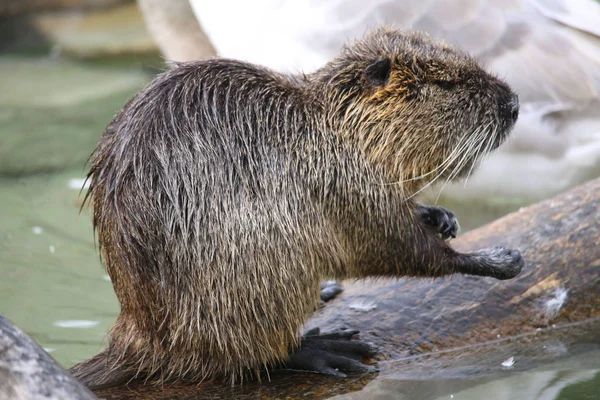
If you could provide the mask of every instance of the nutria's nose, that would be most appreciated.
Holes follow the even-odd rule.
[[[510,103],[510,109],[512,122],[514,123],[517,121],[519,113],[519,102],[518,95],[514,94],[513,93]]]

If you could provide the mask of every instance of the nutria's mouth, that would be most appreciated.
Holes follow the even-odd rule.
[[[488,129],[484,129],[485,134],[477,140],[486,141],[490,141],[485,147],[483,157],[503,144],[511,132],[518,119],[520,106],[518,96],[512,92],[509,95],[499,99],[499,112],[498,114],[499,120],[495,127],[491,128],[492,123],[488,124]],[[478,158],[476,153],[474,158]]]
[[[500,146],[508,136],[512,130],[518,119],[520,106],[519,101],[518,95],[511,93],[509,100],[500,105],[499,110],[500,108],[501,128],[501,132],[497,136],[494,141],[492,150],[493,150]]]
[[[512,122],[512,126],[516,123],[518,119],[520,106],[519,101],[518,95],[514,94],[512,94],[511,102],[509,103],[510,119]]]

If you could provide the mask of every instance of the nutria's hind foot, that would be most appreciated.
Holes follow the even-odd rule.
[[[511,279],[518,275],[521,271],[524,265],[524,261],[523,257],[518,249],[508,249],[501,246],[495,246],[495,247],[478,251],[464,256],[466,257],[465,264],[461,268],[460,272],[467,274],[492,277],[501,280]]]
[[[438,233],[440,234],[442,239],[445,240],[451,237],[455,238],[460,228],[458,221],[454,213],[442,207],[434,206],[418,205],[416,210],[418,214],[422,219],[424,223],[434,229]]]
[[[321,283],[320,288],[320,296],[323,303],[327,302],[337,297],[341,293],[343,292],[343,286],[336,281],[330,280],[332,281],[325,281]]]
[[[318,327],[307,332],[302,338],[300,347],[290,355],[289,360],[283,368],[314,372],[341,377],[346,377],[345,372],[378,372],[378,368],[374,366],[369,366],[362,363],[363,358],[373,356],[377,353],[375,347],[367,342],[351,340],[358,332],[357,330],[347,330],[321,334]]]

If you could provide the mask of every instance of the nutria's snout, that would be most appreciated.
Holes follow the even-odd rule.
[[[510,91],[506,94],[500,96],[499,102],[500,116],[501,120],[507,131],[514,126],[518,118],[519,112],[519,100],[518,95]]]
[[[510,134],[518,119],[520,107],[518,95],[512,91],[510,87],[504,83],[494,86],[494,94],[496,105],[496,121],[495,128],[491,132],[493,138],[490,150],[494,150],[502,145]]]
[[[518,95],[513,92],[508,86],[503,85],[496,98],[498,106],[498,129],[495,134],[492,149],[498,148],[506,139],[512,130],[518,119],[520,106]]]
[[[513,93],[511,97],[511,100],[509,104],[510,114],[510,119],[512,122],[512,124],[515,124],[518,118],[519,112],[519,100],[518,95]]]

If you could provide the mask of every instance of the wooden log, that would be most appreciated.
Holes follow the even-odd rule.
[[[307,323],[307,328],[320,327],[322,331],[344,328],[360,329],[362,338],[374,343],[380,350],[377,360],[380,368],[379,378],[392,375],[409,379],[418,375],[443,376],[443,371],[470,366],[472,376],[496,372],[504,359],[515,353],[529,361],[521,368],[527,368],[554,357],[552,351],[542,352],[533,343],[552,343],[560,338],[561,345],[600,341],[600,178],[553,198],[520,210],[483,227],[460,236],[453,244],[459,250],[472,251],[497,245],[521,249],[526,263],[522,273],[514,279],[505,281],[469,276],[460,276],[431,280],[404,279],[400,280],[374,280],[345,283],[344,293],[317,312]],[[314,398],[328,398],[337,394],[358,390],[375,377],[371,375],[354,376],[344,379],[295,372],[277,372],[261,383],[251,383],[234,388],[216,383],[205,383],[197,387],[177,385],[159,389],[135,386],[127,390],[113,389],[97,392],[105,399],[167,398],[293,398],[307,396]]]
[[[526,264],[521,274],[512,280],[500,281],[489,278],[462,276],[431,280],[374,280],[345,283],[344,293],[321,309],[308,321],[307,328],[318,326],[324,331],[342,328],[360,329],[362,338],[377,345],[381,353],[376,357],[380,370],[379,374],[354,375],[344,379],[320,375],[278,370],[262,377],[262,382],[250,382],[235,387],[216,382],[206,382],[199,385],[176,384],[168,387],[151,387],[138,383],[96,391],[99,397],[105,399],[167,399],[324,398],[360,390],[368,384],[372,388],[395,379],[436,379],[452,377],[457,371],[475,376],[497,373],[503,360],[517,353],[520,360],[515,368],[527,369],[556,358],[564,349],[575,351],[572,345],[586,343],[600,344],[600,178],[554,198],[523,209],[464,235],[454,241],[454,246],[463,251],[471,251],[496,245],[518,248],[522,251]],[[467,379],[458,385],[469,385]]]

